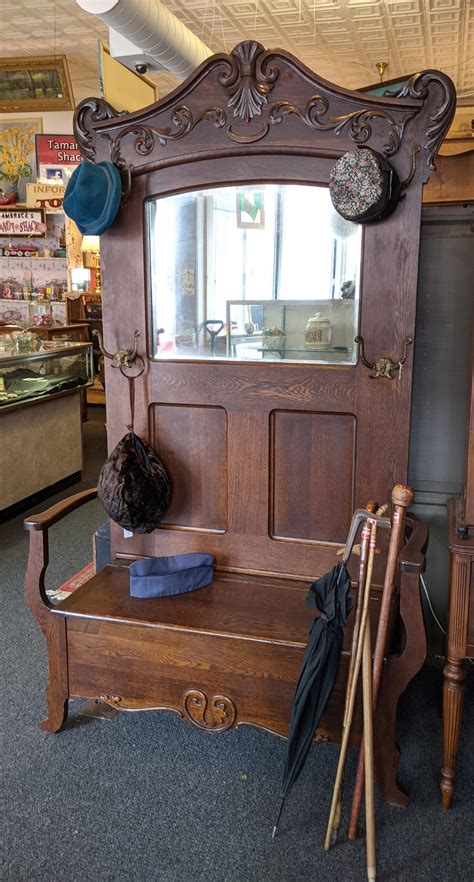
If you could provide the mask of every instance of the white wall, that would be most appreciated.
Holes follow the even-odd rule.
[[[10,119],[22,119],[37,118],[41,117],[43,121],[43,134],[70,134],[73,130],[73,111],[52,111],[48,112],[12,113],[0,113],[0,121],[6,121]]]

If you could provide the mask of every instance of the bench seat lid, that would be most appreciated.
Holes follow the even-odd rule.
[[[130,597],[130,579],[128,567],[111,565],[103,569],[57,605],[50,612],[61,615],[123,622],[162,629],[183,630],[295,646],[306,646],[309,630],[314,619],[314,612],[306,607],[305,600],[310,583],[262,576],[222,572],[216,572],[213,583],[192,593],[177,596],[143,599]]]

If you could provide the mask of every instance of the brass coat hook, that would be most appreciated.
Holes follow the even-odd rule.
[[[134,346],[132,350],[124,349],[120,349],[114,354],[109,353],[104,347],[101,333],[97,330],[93,330],[93,335],[97,337],[101,354],[105,358],[112,359],[112,367],[117,368],[125,367],[126,368],[130,368],[137,357],[138,349],[138,340],[140,336],[140,330],[134,330]]]
[[[400,379],[403,366],[407,358],[407,346],[413,343],[413,337],[407,335],[403,341],[403,348],[402,355],[398,362],[393,362],[389,357],[383,356],[376,358],[374,362],[370,362],[365,356],[364,339],[362,336],[357,336],[354,342],[360,346],[360,355],[362,363],[369,369],[375,371],[370,376],[374,378],[384,377],[390,379],[394,379],[392,372],[398,370]]]

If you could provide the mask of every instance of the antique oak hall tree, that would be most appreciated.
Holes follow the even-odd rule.
[[[89,490],[28,521],[31,548],[26,585],[28,602],[47,638],[49,665],[47,732],[61,728],[70,696],[98,697],[123,710],[170,709],[201,728],[217,731],[246,722],[286,736],[294,690],[313,614],[303,604],[309,582],[332,567],[354,510],[370,498],[389,499],[392,485],[406,481],[422,185],[434,167],[434,157],[454,113],[455,96],[451,80],[435,70],[415,75],[388,98],[352,92],[323,81],[288,53],[247,42],[206,60],[178,89],[156,104],[132,114],[119,113],[98,98],[87,99],[77,109],[74,128],[85,162],[111,161],[120,172],[124,192],[117,220],[102,238],[104,345],[109,353],[132,347],[136,330],[145,371],[136,382],[135,431],[158,451],[172,480],[172,503],[157,531],[130,537],[112,523],[112,564],[53,609],[44,592],[49,526],[95,494]],[[391,652],[384,669],[376,773],[384,797],[401,805],[407,800],[395,781],[398,759],[393,739],[397,698],[424,661],[425,646],[418,587],[426,534],[415,520],[403,552],[391,623]],[[335,212],[328,195],[329,176],[337,158],[361,146],[372,148],[394,168],[402,185],[402,198],[386,220],[362,226],[348,222]],[[130,598],[128,564],[137,557],[171,555],[194,551],[211,553],[217,560],[213,584],[189,595],[148,600]],[[109,450],[117,444],[130,420],[126,379],[107,362],[107,427]],[[319,736],[339,740],[348,656],[346,646],[332,695],[318,730]],[[380,601],[381,565],[370,597],[375,628]],[[361,737],[360,713],[353,738]]]

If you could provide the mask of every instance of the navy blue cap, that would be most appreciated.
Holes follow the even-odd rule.
[[[196,590],[212,583],[214,559],[213,555],[202,553],[190,553],[175,556],[147,558],[138,560],[132,563],[129,568],[130,574],[130,595],[139,598],[150,598],[171,596]]]

